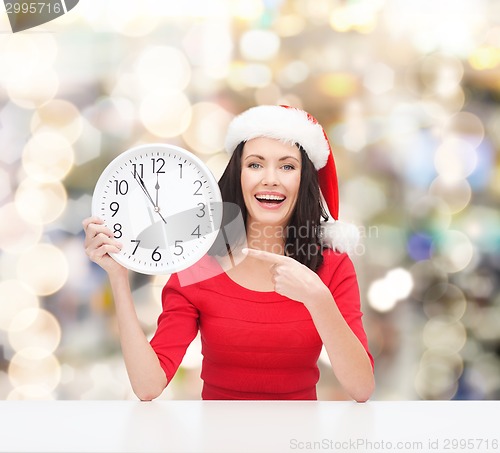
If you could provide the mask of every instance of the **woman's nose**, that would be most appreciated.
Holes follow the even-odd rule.
[[[279,179],[276,170],[272,168],[266,168],[263,176],[262,183],[264,185],[270,185],[275,186],[279,184]]]

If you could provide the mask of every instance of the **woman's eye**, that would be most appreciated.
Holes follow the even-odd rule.
[[[256,163],[250,163],[248,166],[249,168],[256,169],[260,168],[260,164]]]
[[[287,171],[294,170],[295,168],[294,166],[289,164],[284,164],[282,168]]]

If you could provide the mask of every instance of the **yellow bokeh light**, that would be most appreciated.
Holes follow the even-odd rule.
[[[443,349],[430,349],[423,354],[420,363],[418,372],[415,377],[415,389],[418,395],[423,399],[451,399],[457,391],[458,387],[457,381],[462,374],[464,366],[463,361],[459,354],[449,350]]]
[[[2,51],[0,54],[0,75],[4,82],[12,78],[17,74],[22,73],[22,69],[26,68],[25,64],[32,65],[36,62],[38,58],[37,54],[38,50],[36,43],[35,38],[28,34],[20,33],[11,35],[3,34],[0,38],[0,47]]]
[[[460,180],[470,175],[476,167],[477,163],[477,155],[474,147],[468,141],[452,136],[446,138],[442,144],[436,151],[434,161],[435,168],[441,177],[446,181],[452,183]]]
[[[15,202],[17,210],[26,221],[36,224],[47,224],[57,219],[65,210],[67,203],[67,193],[62,183],[58,182],[47,184],[42,184],[27,178],[19,186],[15,195]]]
[[[55,37],[49,33],[40,33],[36,35],[31,35],[28,33],[17,33],[15,34],[2,34],[0,37],[0,47],[2,50],[0,53],[0,79],[6,85],[17,79],[25,79],[40,67],[48,68],[53,64],[57,56],[57,45]]]
[[[458,385],[454,371],[447,366],[442,362],[440,363],[434,362],[430,365],[421,366],[415,377],[415,389],[419,397],[424,400],[430,399],[441,400],[451,400],[458,390]]]
[[[258,19],[262,15],[264,11],[264,6],[262,0],[232,0],[226,4],[230,9],[232,16],[240,19],[249,21]]]
[[[103,26],[110,26],[115,31],[126,36],[140,36],[148,34],[154,30],[158,24],[159,15],[154,13],[151,9],[151,0],[145,0],[141,3],[131,2],[125,2],[122,0],[108,0],[110,1],[95,4],[102,5],[102,12],[103,16],[99,19],[94,15],[87,11],[87,16],[95,23],[99,22]],[[94,7],[93,10],[99,12],[98,8]]]
[[[24,108],[35,108],[54,97],[59,85],[59,81],[56,71],[51,67],[57,53],[57,46],[54,38],[48,34],[41,34],[36,39],[25,34],[16,34],[8,37],[3,36],[0,45],[3,44],[0,56],[0,81],[5,86],[7,93],[14,103]]]
[[[283,14],[277,17],[274,25],[274,29],[280,37],[287,37],[299,35],[303,31],[306,26],[306,21],[301,15],[297,14]]]
[[[485,46],[477,48],[473,51],[468,60],[473,69],[480,70],[485,70],[492,69],[500,65],[500,48],[492,46]]]
[[[146,97],[142,102],[140,108],[140,116],[141,120],[148,131],[159,137],[166,138],[174,137],[183,134],[191,122],[191,106],[188,98],[182,92],[171,92],[171,93],[160,95],[153,94]]]
[[[465,344],[467,336],[466,330],[463,324],[459,321],[441,316],[437,316],[428,320],[424,327],[422,335],[424,343],[428,348],[453,352],[459,352]]]
[[[230,20],[224,19],[220,21],[208,21],[200,25],[200,27],[193,30],[191,35],[187,40],[187,49],[191,49],[190,57],[193,62],[193,53],[197,56],[195,65],[199,65],[200,69],[205,76],[211,79],[219,80],[224,84],[229,72],[231,63],[234,57],[233,52],[234,46]]]
[[[394,87],[394,83],[395,75],[393,69],[388,65],[379,62],[371,65],[367,70],[363,80],[363,85],[376,96],[391,91]]]
[[[334,8],[330,16],[330,25],[332,29],[338,32],[346,32],[352,30],[362,33],[371,33],[375,28],[377,23],[375,14],[378,6],[372,2],[357,2],[341,7]]]
[[[346,32],[350,30],[353,24],[350,17],[348,13],[349,12],[347,8],[338,8],[333,11],[330,17],[330,24],[333,30],[340,32]]]
[[[240,61],[236,61],[231,64],[227,81],[233,91],[243,91],[250,87],[259,89],[267,87],[272,84],[273,76],[273,71],[268,65],[259,63],[243,63]]]
[[[280,87],[276,84],[272,83],[264,87],[258,88],[254,92],[255,101],[257,105],[272,105],[279,104],[278,100],[279,100],[282,94]]]
[[[420,67],[420,78],[425,87],[433,94],[445,96],[456,90],[459,86],[464,74],[464,68],[462,62],[457,58],[450,55],[436,53],[427,56],[422,59]]]
[[[470,203],[472,196],[472,190],[470,185],[466,179],[449,180],[448,178],[439,176],[432,183],[429,189],[429,194],[443,200],[447,205],[452,214],[456,214],[466,208]]]
[[[310,68],[304,61],[298,60],[293,60],[288,63],[281,71],[278,76],[279,81],[281,86],[287,87],[291,87],[302,82],[306,81],[310,74]]]
[[[37,295],[44,296],[52,294],[56,292],[66,283],[68,276],[68,263],[66,257],[60,249],[50,244],[38,244],[30,250],[24,253],[19,259],[17,267],[17,275],[19,280],[27,285]]]
[[[162,94],[174,91],[181,91],[186,88],[189,83],[191,76],[191,68],[185,55],[179,50],[175,48],[166,46],[157,46],[149,48],[143,52],[136,63],[136,74],[138,78],[141,92],[145,94],[151,94],[153,93]]]
[[[429,92],[426,94],[422,95],[422,106],[426,113],[437,120],[438,122],[447,121],[451,115],[458,113],[464,106],[465,102],[465,93],[461,87],[457,87],[453,91],[444,95],[440,95],[433,92]]]
[[[29,309],[38,309],[39,305],[38,297],[33,294],[28,287],[18,280],[7,280],[3,281],[0,281],[0,299],[1,303],[0,310],[0,329],[7,331],[11,323],[19,312]]]
[[[241,36],[240,45],[240,50],[244,58],[250,60],[268,61],[274,58],[277,54],[280,48],[280,39],[274,32],[266,30],[249,30]]]
[[[33,109],[54,98],[59,87],[59,78],[56,71],[51,68],[37,67],[34,71],[25,75],[10,79],[6,85],[8,95],[14,103],[24,108],[29,108]]]
[[[106,15],[107,23],[111,24],[112,28],[123,35],[135,37],[147,35],[155,29],[159,23],[159,19],[157,15],[153,13],[152,6],[152,0],[143,0],[139,3],[133,2],[125,2],[122,0],[108,0],[105,4],[107,8]]]
[[[215,155],[210,158],[205,162],[217,180],[219,180],[223,173],[228,163],[229,159],[229,154],[225,152],[222,152]]]
[[[23,153],[23,168],[30,177],[35,180],[44,183],[49,183],[59,181],[65,178],[73,166],[74,160],[74,151],[71,145],[67,139],[61,135],[54,132],[43,131],[34,135],[25,146]]]
[[[244,63],[240,61],[232,61],[227,80],[228,84],[233,91],[242,91],[247,87],[243,81],[241,75],[245,67]]]
[[[41,385],[25,385],[23,386],[19,386],[14,389],[7,394],[6,400],[11,401],[22,401],[26,400],[31,401],[52,401],[56,399],[52,392],[48,390],[45,386]]]
[[[0,219],[9,219],[9,221],[4,221],[0,222],[0,249],[10,253],[21,253],[33,247],[40,239],[42,232],[41,226],[27,222],[17,209],[15,203],[8,203],[0,207]]]
[[[467,301],[465,296],[461,289],[454,285],[445,283],[440,283],[430,287],[424,294],[423,305],[424,312],[428,317],[430,319],[437,316],[446,316],[448,319],[456,321],[460,320],[464,314],[467,308]]]
[[[346,73],[333,73],[321,76],[318,85],[322,92],[332,97],[341,98],[353,96],[359,90],[359,83],[352,74]]]
[[[458,137],[470,143],[473,147],[477,147],[483,141],[485,134],[485,128],[481,119],[475,114],[468,112],[459,112],[451,117],[444,125],[442,133],[443,133],[443,137]]]
[[[67,101],[57,99],[49,102],[40,107],[34,112],[31,124],[31,131],[34,134],[43,130],[55,130],[64,137],[71,143],[75,143],[82,134],[83,126],[83,121],[79,111],[73,104]]]
[[[54,355],[49,355],[41,359],[37,359],[38,353],[36,350],[31,351],[18,352],[11,359],[8,369],[8,375],[12,385],[26,397],[31,398],[41,397],[49,394],[56,388],[60,381],[61,375],[61,367],[59,362]]]
[[[8,336],[9,342],[13,350],[21,354],[25,351],[34,351],[38,354],[37,358],[40,359],[52,354],[58,347],[61,339],[61,328],[56,318],[46,310],[30,308],[20,311],[12,320],[9,327]]]
[[[500,165],[497,165],[496,167],[492,169],[492,173],[491,175],[489,187],[490,187],[492,193],[498,198],[500,198]]]
[[[181,2],[159,2],[155,0],[144,0],[138,5],[120,0],[112,0],[108,2],[95,2],[79,4],[75,14],[79,14],[84,20],[88,22],[96,29],[100,31],[110,29],[126,36],[144,36],[154,31],[162,19],[171,20],[189,18],[199,18],[214,19],[225,18],[230,15],[230,8],[236,5],[237,1],[219,0],[185,0]],[[242,12],[249,11],[248,0],[241,0]]]
[[[224,149],[224,142],[227,128],[233,116],[219,105],[206,102],[193,105],[192,112],[192,119],[190,125],[183,134],[183,138],[189,147],[191,147],[196,153],[207,154],[214,154]]]

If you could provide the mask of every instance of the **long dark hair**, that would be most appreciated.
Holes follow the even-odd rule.
[[[319,237],[319,230],[321,218],[327,220],[328,216],[324,208],[320,194],[317,172],[303,147],[297,144],[300,151],[302,163],[301,168],[301,176],[297,201],[289,222],[284,232],[285,246],[285,254],[295,259],[315,271],[323,263],[322,249]],[[241,142],[236,148],[224,172],[219,181],[219,185],[224,203],[230,203],[238,206],[245,226],[247,219],[247,211],[241,187],[241,173],[242,165],[241,160],[245,142]],[[231,244],[236,244],[243,231],[225,231],[221,228],[218,238],[209,253],[213,255],[227,255],[231,250]],[[228,225],[233,219],[234,213],[230,213],[224,208],[222,226]]]

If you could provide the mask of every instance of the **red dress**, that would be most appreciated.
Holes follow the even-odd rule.
[[[262,292],[250,290],[239,285],[223,272],[214,258],[206,256],[191,268],[178,274],[173,274],[163,289],[162,297],[163,311],[159,317],[157,330],[151,342],[169,381],[173,378],[190,343],[200,330],[203,358],[201,376],[203,382],[202,399],[262,399],[317,400],[316,387],[319,377],[317,362],[322,347],[322,343],[307,309],[303,304],[273,292]],[[358,285],[353,264],[347,255],[325,250],[323,263],[317,273],[329,288],[345,320],[364,346],[373,365],[362,323]],[[180,282],[192,281],[202,280],[188,286],[181,286]]]

